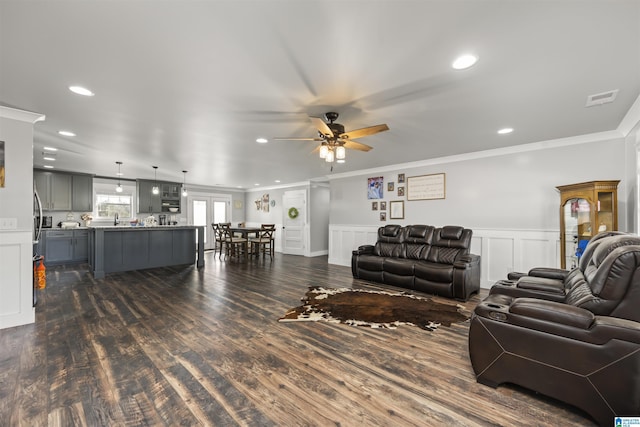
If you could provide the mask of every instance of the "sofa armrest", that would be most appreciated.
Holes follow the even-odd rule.
[[[534,319],[555,323],[582,329],[589,329],[594,323],[596,316],[590,311],[574,306],[552,301],[548,301],[531,298],[516,298],[510,306],[509,313]]]
[[[517,288],[533,291],[537,291],[550,294],[565,295],[564,283],[560,280],[533,276],[524,276],[518,280],[516,284]]]
[[[480,256],[473,254],[468,254],[459,257],[453,264],[453,297],[459,300],[466,301],[469,299],[470,295],[479,291],[480,287]]]
[[[352,253],[354,255],[358,255],[373,254],[374,249],[374,245],[361,245],[363,246],[359,246],[357,250],[353,250]]]
[[[480,260],[480,256],[473,254],[467,254],[459,257],[454,263],[454,268],[461,269],[473,268],[475,265],[479,264]]]

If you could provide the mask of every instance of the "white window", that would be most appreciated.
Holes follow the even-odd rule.
[[[117,213],[120,220],[125,221],[136,217],[136,186],[135,182],[125,181],[121,181],[123,191],[119,193],[116,190],[117,181],[108,179],[102,179],[96,178],[94,181],[94,206],[93,219],[99,221],[112,221]]]

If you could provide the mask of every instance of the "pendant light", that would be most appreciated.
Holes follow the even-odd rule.
[[[122,162],[118,161],[116,161],[116,163],[118,166],[118,170],[117,174],[118,178],[118,183],[116,188],[116,192],[119,193],[123,192],[123,189],[120,180],[120,176],[122,175],[121,170],[121,168]]]
[[[157,166],[152,166],[154,169],[154,185],[152,188],[152,194],[157,195],[159,194],[159,188],[157,184]]]
[[[186,197],[188,196],[188,192],[186,186],[186,173],[189,171],[183,170],[183,182],[182,197]]]

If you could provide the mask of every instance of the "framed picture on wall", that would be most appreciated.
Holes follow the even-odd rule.
[[[405,194],[405,187],[403,186],[399,186],[397,189],[397,194],[399,197],[403,197]]]
[[[386,212],[380,212],[380,221],[386,221]]]
[[[378,209],[378,202],[372,202],[372,207],[370,208],[374,211],[377,211]]]
[[[439,173],[435,174],[409,177],[407,179],[407,200],[411,201],[416,200],[424,200],[445,199],[446,195],[445,189],[446,187],[445,182],[446,182],[444,173]]]
[[[393,182],[389,182],[388,184],[388,188],[386,189],[390,192],[393,192],[394,190],[394,184]]]
[[[387,203],[385,201],[381,201],[383,202],[380,202],[380,210],[385,211],[386,211],[387,207]]]
[[[393,219],[404,219],[404,201],[391,201],[390,204],[390,218]]]
[[[373,177],[367,179],[367,195],[368,199],[382,199],[384,190],[383,186],[384,182],[384,178],[380,176],[381,177]]]
[[[405,181],[405,175],[403,172],[402,174],[398,174],[398,176],[397,180],[399,184],[404,183]]]

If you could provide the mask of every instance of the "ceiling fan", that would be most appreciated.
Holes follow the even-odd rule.
[[[344,162],[346,155],[346,149],[353,149],[366,152],[372,149],[373,147],[363,144],[354,140],[354,139],[363,137],[389,130],[388,126],[384,124],[377,125],[346,132],[343,125],[335,122],[340,114],[334,112],[327,112],[324,116],[327,123],[318,117],[309,117],[318,131],[318,137],[312,138],[299,138],[295,137],[285,138],[274,138],[274,140],[282,140],[315,141],[321,143],[313,152],[319,151],[320,158],[322,158],[329,163],[336,161],[340,163]]]

